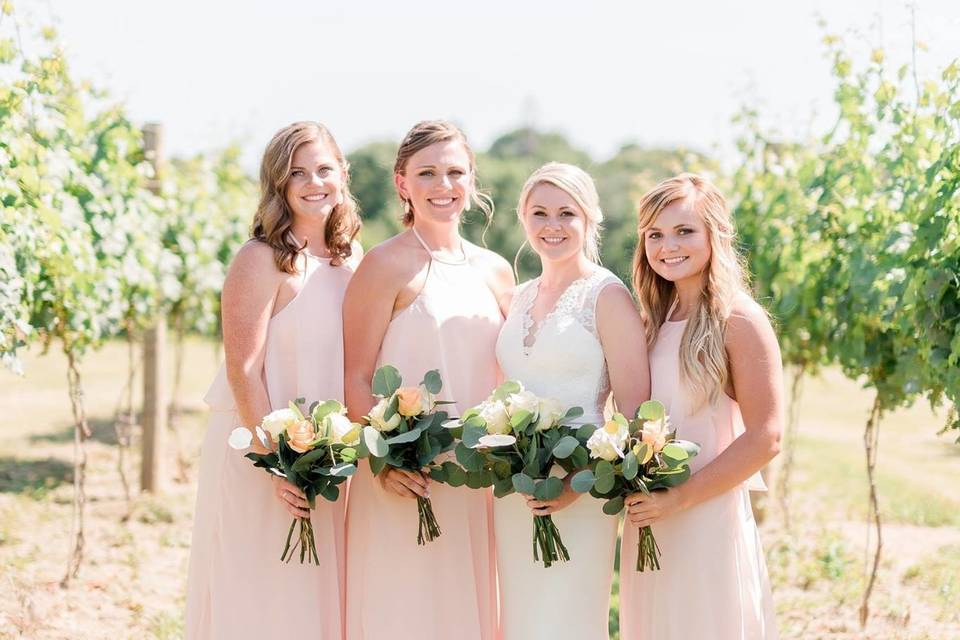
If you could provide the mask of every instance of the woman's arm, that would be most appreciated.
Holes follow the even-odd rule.
[[[345,403],[351,420],[360,422],[375,403],[371,388],[376,362],[384,336],[391,320],[398,295],[406,283],[408,269],[403,268],[401,257],[390,247],[381,245],[371,250],[364,258],[349,283],[343,303],[344,377]],[[378,475],[382,487],[402,497],[428,497],[427,481],[422,474],[386,467]]]
[[[658,491],[649,496],[635,494],[628,499],[628,513],[632,523],[641,528],[680,510],[691,507],[732,489],[755,474],[779,452],[783,418],[782,364],[776,336],[763,310],[751,300],[737,305],[728,322],[725,340],[732,385],[744,420],[745,431],[725,450],[682,485],[665,491]]]
[[[260,242],[249,242],[241,248],[231,265],[224,284],[221,301],[224,347],[227,377],[242,425],[252,430],[272,410],[263,379],[263,371],[267,330],[275,307],[277,295],[284,277],[275,267],[272,248]],[[302,491],[282,478],[270,475],[275,496],[293,517],[309,517],[309,506]],[[255,435],[250,448],[259,453],[267,453]]]
[[[258,242],[250,242],[242,247],[231,264],[223,287],[221,302],[224,348],[227,378],[235,401],[241,424],[252,430],[272,408],[263,381],[263,371],[267,330],[282,278],[273,261],[273,251],[268,245]],[[255,436],[252,447],[260,453],[266,452]]]
[[[629,419],[633,419],[640,404],[650,398],[650,374],[644,326],[640,315],[628,290],[624,286],[609,285],[601,291],[597,303],[596,323],[608,370],[613,395],[617,409]]]

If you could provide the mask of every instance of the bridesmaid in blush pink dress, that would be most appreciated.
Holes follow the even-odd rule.
[[[701,451],[691,462],[692,478],[677,488],[628,497],[628,513],[622,536],[620,579],[620,632],[622,638],[668,640],[707,638],[718,640],[771,640],[778,637],[770,586],[757,527],[752,514],[748,491],[765,489],[758,472],[778,452],[782,421],[782,372],[778,343],[765,313],[749,295],[733,245],[733,227],[723,196],[707,181],[693,174],[682,174],[659,184],[641,200],[639,211],[639,242],[634,261],[634,286],[647,327],[653,399],[663,402],[680,438],[700,443]],[[662,554],[660,570],[636,571],[638,528],[651,525]]]
[[[351,282],[344,304],[345,388],[351,419],[360,420],[372,406],[371,381],[375,368],[386,363],[398,367],[405,384],[417,384],[428,370],[439,369],[444,385],[440,398],[457,402],[450,412],[460,412],[484,399],[497,384],[498,374],[494,348],[514,278],[508,264],[500,257],[459,237],[459,215],[476,196],[474,158],[461,131],[446,122],[433,121],[416,124],[400,145],[394,178],[406,212],[404,221],[410,229],[372,249]],[[385,469],[376,478],[364,464],[352,480],[348,514],[346,637],[351,640],[422,640],[426,639],[495,640],[497,617],[495,566],[490,492],[430,483],[421,473]],[[442,535],[422,547],[417,544],[416,495],[429,495]]]
[[[229,434],[238,424],[253,428],[263,416],[297,398],[324,399],[343,398],[341,306],[346,288],[360,257],[359,246],[351,243],[360,226],[343,156],[327,129],[314,122],[299,122],[279,131],[265,150],[261,172],[262,199],[255,218],[251,240],[237,253],[225,282],[222,303],[226,361],[206,397],[212,414],[202,449],[197,503],[189,571],[185,636],[191,640],[272,638],[292,623],[322,640],[339,640],[343,635],[345,564],[345,494],[334,504],[319,498],[311,512],[299,490],[278,478],[272,478],[226,444]],[[316,536],[319,565],[280,562],[280,554],[293,515],[311,516]]]

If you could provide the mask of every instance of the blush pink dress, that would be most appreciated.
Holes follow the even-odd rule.
[[[749,490],[766,490],[758,474],[742,485],[651,526],[662,554],[660,571],[636,572],[638,529],[627,520],[623,526],[620,573],[620,638],[635,640],[678,640],[699,639],[726,640],[772,640],[778,638],[771,592],[762,547],[750,503]],[[737,402],[723,393],[717,406],[694,409],[692,400],[679,381],[679,347],[686,324],[685,320],[665,322],[649,355],[652,381],[651,397],[664,403],[679,438],[700,443],[701,451],[690,463],[694,474],[725,450],[745,430]]]
[[[342,639],[345,577],[345,525],[346,485],[341,486],[341,497],[334,504],[319,497],[311,515],[320,565],[300,564],[298,555],[286,565],[279,560],[292,518],[275,497],[269,475],[227,444],[229,434],[240,422],[223,366],[205,398],[212,412],[202,448],[198,492],[189,570],[185,637],[192,640],[274,638],[292,626],[313,638],[331,640]],[[301,291],[268,322],[263,377],[272,409],[279,409],[301,396],[307,401],[343,398],[342,300],[354,268],[351,263],[332,267],[329,260],[306,256]]]
[[[415,501],[385,491],[364,463],[352,480],[347,519],[347,639],[352,640],[424,640],[429,639],[492,640],[496,637],[497,609],[491,492],[430,483],[430,495],[441,535],[423,546],[417,545],[418,515]],[[405,385],[419,383],[428,370],[439,369],[444,385],[439,399],[457,401],[446,409],[454,416],[484,400],[496,386],[498,377],[495,346],[502,320],[498,304],[482,275],[467,261],[448,261],[435,256],[418,236],[431,261],[424,286],[415,301],[392,319],[384,336],[377,366],[391,364],[399,369]],[[464,241],[464,252],[480,251]]]

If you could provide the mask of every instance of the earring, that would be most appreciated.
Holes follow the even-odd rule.
[[[411,211],[410,201],[408,199],[404,198],[403,199],[403,208],[405,215],[409,215]]]

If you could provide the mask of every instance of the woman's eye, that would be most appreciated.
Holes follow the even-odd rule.
[[[686,235],[690,234],[694,232],[692,229],[683,228],[679,230],[678,229],[678,234],[681,235]]]
[[[427,170],[420,172],[418,175],[422,177],[430,177],[434,175],[433,171],[431,170]]]
[[[318,172],[320,176],[324,176],[329,175],[330,171],[332,170],[328,167],[323,167]]]
[[[293,170],[291,173],[292,176],[299,177],[305,174],[302,170],[296,169],[298,170]]]
[[[534,211],[532,214],[533,216],[538,217],[545,217],[546,215],[546,213],[542,211]]]
[[[562,213],[561,211],[561,216],[566,217],[576,217],[576,216],[575,212],[571,211],[563,211]]]
[[[454,169],[449,172],[449,175],[459,177],[465,174],[463,171],[458,169]]]
[[[652,232],[647,235],[648,239],[655,240],[660,238],[662,234],[659,232]]]

